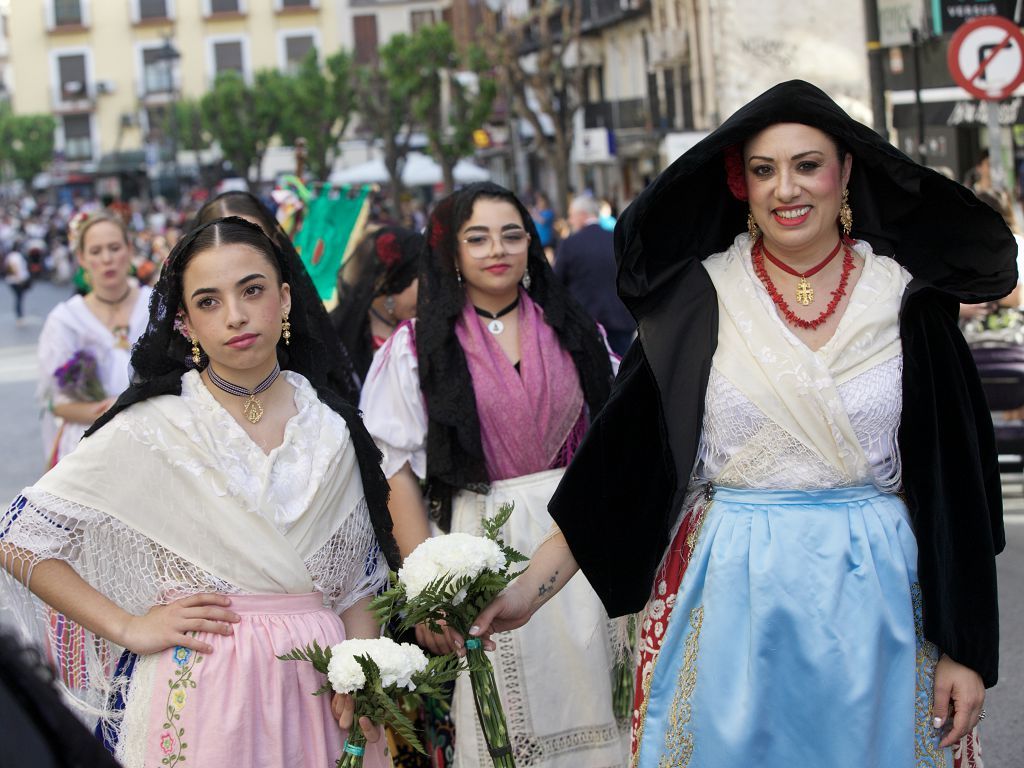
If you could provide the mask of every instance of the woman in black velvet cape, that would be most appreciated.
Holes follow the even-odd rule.
[[[977,672],[988,688],[997,682],[998,623],[994,556],[1005,547],[1000,484],[991,420],[971,356],[956,324],[958,302],[975,303],[1003,297],[1016,285],[1015,243],[1002,221],[967,189],[914,162],[844,112],[826,94],[806,82],[780,84],[748,104],[666,170],[626,210],[616,229],[619,293],[638,321],[638,339],[625,358],[608,402],[592,426],[548,508],[565,538],[553,537],[512,591],[480,614],[479,634],[521,626],[543,602],[532,580],[547,579],[550,563],[578,563],[613,617],[640,611],[650,598],[654,578],[677,524],[696,461],[709,376],[719,331],[719,301],[702,259],[725,250],[746,225],[747,205],[732,195],[727,181],[725,154],[776,123],[804,123],[824,132],[853,157],[848,203],[855,213],[852,236],[868,243],[876,254],[891,256],[913,276],[903,295],[898,325],[903,357],[903,403],[898,436],[904,496],[919,549],[918,566],[925,637],[954,660]],[[567,545],[572,556],[554,551]]]

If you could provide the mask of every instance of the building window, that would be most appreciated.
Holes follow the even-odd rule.
[[[143,94],[170,93],[174,91],[174,83],[173,72],[174,60],[166,58],[163,46],[143,49],[142,54],[142,74]]]
[[[279,9],[305,8],[310,9],[315,8],[316,4],[315,0],[277,0]]]
[[[136,0],[137,4],[137,20],[141,21],[160,20],[172,18],[172,12],[170,6],[171,0]]]
[[[86,22],[82,0],[52,0],[53,6],[53,27],[78,26],[83,26]]]
[[[209,9],[208,14],[237,14],[243,12],[241,0],[208,0]]]
[[[288,35],[283,38],[282,62],[281,69],[288,74],[294,74],[299,68],[309,52],[317,47],[316,40],[313,34],[308,33]]]
[[[63,101],[73,101],[88,98],[87,65],[85,54],[59,55],[57,62],[60,98]]]
[[[410,12],[410,28],[412,33],[416,33],[421,28],[434,25],[436,22],[436,15],[434,10],[415,10]]]
[[[373,14],[367,15],[356,15],[352,17],[355,45],[355,62],[362,65],[373,64],[377,62],[378,46],[377,17]]]
[[[69,160],[88,160],[93,158],[91,135],[91,120],[88,114],[63,115],[64,151],[65,158]]]
[[[244,76],[245,72],[243,53],[243,44],[241,40],[215,42],[213,46],[213,73],[214,77],[225,71],[233,70]]]

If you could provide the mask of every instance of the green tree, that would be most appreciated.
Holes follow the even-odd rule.
[[[316,50],[311,50],[301,64],[298,71],[291,79],[292,100],[281,129],[281,138],[287,144],[294,144],[298,137],[306,138],[308,168],[314,177],[323,181],[329,173],[340,139],[344,135],[356,113],[357,99],[355,84],[355,68],[351,55],[342,49],[327,58],[321,68]]]
[[[417,126],[417,122],[409,106],[418,81],[415,73],[418,69],[408,35],[399,34],[394,36],[379,51],[379,62],[358,67],[356,75],[356,85],[363,128],[368,130],[383,143],[385,166],[389,175],[392,207],[396,217],[401,215],[401,201],[404,188],[401,178],[406,156],[410,150],[411,135]]]
[[[210,147],[211,143],[211,138],[203,119],[203,112],[199,101],[192,99],[179,100],[174,106],[173,117],[176,123],[167,125],[167,130],[173,133],[180,148],[195,153],[197,168],[200,164],[199,152]]]
[[[407,75],[413,81],[411,106],[412,114],[426,131],[430,153],[441,167],[446,194],[454,190],[454,167],[459,159],[472,153],[474,148],[473,135],[485,122],[490,115],[497,89],[487,57],[479,47],[474,46],[459,55],[449,25],[443,23],[421,28],[409,38],[408,64],[412,69]]]
[[[53,157],[56,120],[50,115],[15,115],[9,104],[3,103],[0,107],[0,164],[11,169],[14,178],[20,179],[28,183],[49,164]]]
[[[204,123],[211,138],[217,142],[225,159],[229,161],[238,175],[245,178],[250,187],[259,180],[261,164],[268,147],[283,125],[293,92],[291,79],[276,70],[264,70],[256,73],[253,85],[249,86],[238,72],[232,71],[223,72],[218,75],[211,90],[203,96],[200,103]]]

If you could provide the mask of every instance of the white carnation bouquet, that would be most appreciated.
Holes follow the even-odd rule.
[[[512,572],[515,565],[527,560],[523,555],[505,544],[500,531],[513,512],[512,504],[503,504],[495,517],[483,520],[484,536],[456,533],[426,539],[407,557],[388,591],[373,601],[372,606],[382,624],[399,615],[401,630],[411,629],[419,624],[426,624],[433,632],[442,633],[442,622],[465,637],[466,658],[477,712],[495,768],[515,768],[503,707],[497,692],[493,668],[478,639],[469,637],[469,631],[479,614],[520,572]]]
[[[427,696],[439,696],[444,685],[455,679],[462,667],[458,659],[451,655],[428,658],[420,648],[410,643],[399,644],[388,638],[350,639],[323,650],[316,641],[306,648],[298,648],[277,658],[284,661],[308,661],[318,671],[327,676],[327,681],[314,695],[333,693],[353,695],[355,704],[354,722],[335,768],[361,768],[365,749],[365,738],[358,724],[360,717],[367,716],[376,724],[389,726],[423,755],[426,751],[416,736],[413,724],[396,703],[397,697],[412,691]]]

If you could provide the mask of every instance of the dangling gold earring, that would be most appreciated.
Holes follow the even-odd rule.
[[[286,346],[290,345],[290,336],[291,338],[290,325],[291,325],[287,315],[284,315],[282,322],[282,337]]]
[[[839,212],[839,218],[842,229],[845,236],[849,238],[852,228],[853,218],[851,208],[849,204],[849,193],[848,189],[844,189],[841,206]]]
[[[190,335],[190,340],[192,344],[191,355],[193,363],[198,369],[201,361],[200,357],[201,353],[197,337]]]
[[[455,269],[458,284],[461,288],[463,285],[463,278],[460,270],[456,264]]]
[[[760,236],[762,234],[751,210],[747,218],[747,231],[752,241],[756,241]]]

